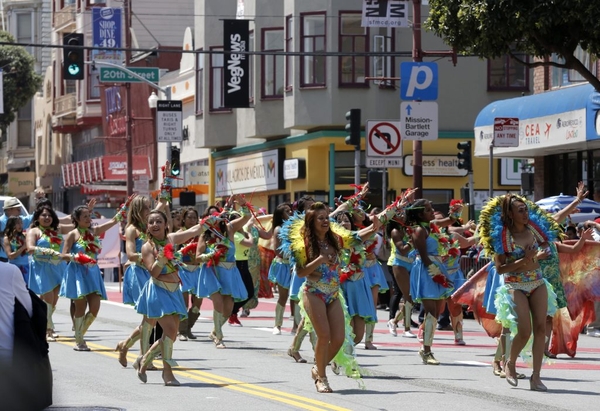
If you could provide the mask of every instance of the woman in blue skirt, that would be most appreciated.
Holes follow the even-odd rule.
[[[251,214],[243,197],[234,195],[232,200],[240,206],[238,212],[240,217],[230,221],[230,214],[226,212],[219,217],[207,217],[202,223],[209,226],[202,236],[198,245],[196,256],[198,260],[203,261],[200,270],[198,285],[196,289],[196,296],[202,298],[211,298],[214,307],[213,316],[214,329],[209,335],[217,348],[224,348],[222,327],[232,313],[234,301],[245,301],[248,295],[240,273],[236,265],[234,237],[236,231],[240,230],[250,218]]]
[[[288,204],[284,203],[279,205],[273,214],[273,235],[271,238],[271,247],[275,252],[275,257],[272,262],[269,271],[268,277],[270,282],[277,286],[278,290],[278,299],[275,310],[275,324],[273,331],[273,335],[280,335],[285,309],[289,295],[291,282],[291,270],[289,260],[283,257],[280,247],[281,241],[279,237],[279,233],[282,225],[291,216],[291,210]]]
[[[4,232],[3,247],[8,258],[8,262],[18,267],[22,274],[26,285],[29,280],[29,258],[27,254],[27,246],[25,236],[23,233],[23,223],[20,216],[12,216],[7,219],[6,227]]]
[[[127,214],[127,225],[125,229],[125,245],[127,257],[123,279],[123,303],[127,305],[136,306],[138,299],[144,286],[150,278],[150,274],[143,264],[141,250],[143,245],[147,240],[147,221],[150,210],[150,201],[147,197],[138,195],[133,198]],[[115,350],[119,352],[119,362],[123,367],[127,367],[127,351],[140,339],[140,351],[141,355],[145,354],[149,348],[150,342],[150,335],[152,331],[152,327],[145,317],[139,326],[136,327],[128,338],[119,342]],[[134,363],[134,367],[139,367],[139,363]]]
[[[43,205],[35,211],[31,228],[27,232],[26,239],[28,250],[32,257],[28,287],[42,298],[47,306],[47,341],[56,341],[52,314],[57,303],[65,265],[63,260],[69,259],[60,253],[63,240],[62,236],[59,232],[59,219],[50,205]]]
[[[181,321],[179,328],[179,341],[186,341],[189,339],[195,340],[197,337],[192,333],[192,329],[200,315],[201,299],[195,297],[199,274],[199,267],[195,259],[196,250],[194,249],[187,254],[182,256],[184,265],[179,268],[179,274],[181,281],[181,286],[184,300],[186,307],[190,307],[188,311],[188,318]],[[182,226],[179,231],[183,232],[193,227],[199,223],[199,216],[197,211],[192,207],[187,207],[182,210],[181,215]],[[197,236],[188,240],[186,244],[198,243],[198,238]]]
[[[90,351],[85,342],[84,335],[97,316],[100,308],[100,301],[107,299],[103,278],[96,260],[101,250],[100,236],[109,229],[118,223],[122,218],[122,211],[110,220],[100,225],[92,227],[92,219],[90,211],[87,206],[77,206],[71,214],[75,228],[66,235],[64,241],[64,251],[70,259],[61,285],[60,296],[73,300],[75,307],[74,319],[75,331],[75,351]]]
[[[434,211],[430,201],[420,198],[407,209],[407,223],[413,225],[412,239],[417,255],[410,274],[410,294],[415,302],[419,302],[423,305],[425,312],[425,319],[422,325],[423,329],[423,345],[419,352],[424,364],[435,365],[439,364],[431,351],[432,344],[437,322],[437,318],[443,308],[444,304],[454,289],[447,272],[446,263],[448,249],[438,228],[432,221],[434,217]]]
[[[150,211],[150,198],[136,194],[131,201],[127,214],[127,225],[125,229],[125,236],[127,261],[123,279],[123,303],[129,305],[136,305],[142,290],[151,277],[143,263],[141,251],[143,245],[147,240],[147,222]],[[119,342],[114,350],[119,352],[118,361],[123,367],[127,367],[127,351],[140,339],[140,354],[132,366],[139,370],[141,357],[148,351],[150,344],[150,338],[153,327],[144,316],[140,326],[136,327],[128,338]],[[159,201],[155,210],[162,211],[166,209],[170,196],[170,190],[172,182],[168,161],[165,166]]]
[[[158,322],[164,331],[162,337],[153,344],[140,360],[140,366],[137,372],[138,378],[146,384],[147,380],[146,371],[157,353],[162,351],[163,371],[162,377],[166,386],[180,386],[173,374],[172,367],[178,365],[172,358],[173,344],[178,332],[180,319],[186,318],[187,310],[183,300],[177,266],[181,262],[175,255],[173,247],[201,234],[202,229],[201,224],[187,230],[174,233],[168,233],[167,215],[163,211],[154,210],[148,216],[148,240],[142,247],[142,257],[144,265],[151,275],[151,279],[146,283],[142,291],[136,307],[137,312],[145,316],[152,327]]]
[[[362,340],[365,333],[366,324],[373,323],[377,317],[376,311],[366,270],[363,265],[365,264],[364,253],[360,258],[360,262],[356,267],[352,267],[348,263],[342,264],[340,277],[341,287],[347,306],[354,335],[354,345],[358,344]],[[353,223],[349,212],[343,212],[336,215],[336,220],[341,226],[350,231],[355,232],[359,231]],[[348,256],[355,250],[349,249],[345,249],[341,251],[347,256],[342,260],[346,262],[352,259]],[[374,231],[368,229],[364,236],[369,237]],[[347,270],[353,270],[349,273]]]

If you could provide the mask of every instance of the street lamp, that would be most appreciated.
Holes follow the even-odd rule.
[[[156,109],[157,107],[157,103],[159,99],[157,95],[153,90],[151,94],[148,98],[148,104],[151,110],[152,109]]]

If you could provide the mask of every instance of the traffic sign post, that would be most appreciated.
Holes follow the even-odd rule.
[[[370,168],[402,168],[402,147],[401,143],[402,139],[400,131],[400,124],[398,121],[376,120],[367,120],[366,125],[366,133],[367,137],[366,148],[366,166]]]
[[[153,83],[158,84],[160,77],[159,68],[153,67],[123,67],[124,71],[116,67],[100,67],[100,82],[123,83],[133,83],[144,82],[144,81],[126,72],[125,70],[132,72],[141,77]]]
[[[519,118],[494,118],[494,126],[493,141],[494,147],[519,147]]]
[[[418,100],[425,101],[436,100],[438,96],[438,68],[437,63],[431,62],[402,62],[400,66],[400,75],[401,79],[400,90],[400,96],[402,100]]]
[[[174,100],[159,100],[157,103],[157,117],[156,121],[157,127],[157,141],[170,143],[182,141],[182,101]]]
[[[412,102],[402,102],[400,109],[400,116],[401,132],[405,140],[421,141],[434,140],[438,139],[438,102],[420,102],[414,101]]]

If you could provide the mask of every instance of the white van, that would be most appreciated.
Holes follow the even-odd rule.
[[[0,196],[0,216],[4,214],[4,209],[3,209],[5,201],[13,197],[9,196]],[[28,216],[29,214],[27,210],[20,201],[20,200],[17,199],[20,205],[20,215],[23,216]]]

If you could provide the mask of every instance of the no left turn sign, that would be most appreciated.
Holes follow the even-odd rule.
[[[372,120],[367,120],[367,157],[401,157],[402,155],[401,144],[400,123],[396,121]]]

